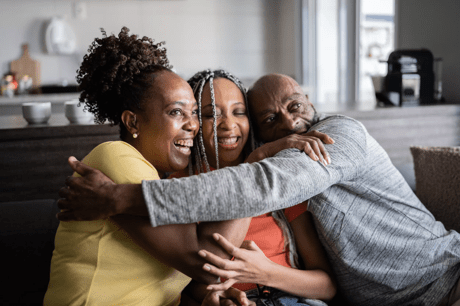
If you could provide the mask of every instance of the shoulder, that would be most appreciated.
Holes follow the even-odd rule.
[[[315,130],[326,134],[333,138],[336,143],[340,143],[343,145],[356,145],[360,147],[365,147],[368,139],[368,133],[366,129],[362,123],[352,118],[342,115],[322,115],[319,120],[316,124],[312,126],[310,130]]]
[[[347,116],[336,114],[338,115],[331,115],[321,114],[317,123],[311,127],[314,129],[333,129],[338,128],[350,130],[356,130],[366,132],[366,130],[363,124],[357,120]]]
[[[97,146],[89,153],[85,159],[92,160],[118,158],[118,157],[126,154],[134,156],[142,157],[139,151],[137,151],[134,147],[127,143],[123,141],[110,141],[102,143]]]
[[[141,183],[142,180],[154,180],[159,179],[156,169],[143,157],[141,153],[128,143],[121,141],[114,141],[110,142],[106,142],[99,145],[95,148],[84,158],[83,162],[88,165],[101,171],[115,182],[119,184],[134,183]]]

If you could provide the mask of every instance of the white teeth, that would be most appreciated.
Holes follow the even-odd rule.
[[[193,139],[180,139],[182,140],[178,140],[173,143],[177,146],[178,145],[184,147],[193,147]]]
[[[178,147],[176,146],[177,149],[184,154],[189,154],[191,153],[191,149],[188,147]]]
[[[235,144],[237,141],[238,137],[230,137],[226,138],[218,138],[218,142],[222,144],[227,145]]]
[[[177,140],[174,142],[175,146],[178,150],[179,151],[184,154],[189,154],[191,153],[191,149],[189,148],[193,147],[193,139],[179,139],[181,140]]]

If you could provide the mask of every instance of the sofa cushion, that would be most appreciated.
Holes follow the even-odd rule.
[[[54,249],[54,239],[58,223],[55,215],[59,210],[54,200],[32,200],[30,201],[23,201],[0,203],[0,232],[2,251],[2,275],[6,281],[2,287],[0,298],[0,305],[42,305],[43,299],[49,280],[49,272],[51,256]]]
[[[410,148],[414,161],[414,165],[416,184],[416,193],[421,201],[435,217],[445,225],[446,229],[453,229],[460,232],[460,223],[459,219],[460,207],[460,147],[419,147],[413,146]]]

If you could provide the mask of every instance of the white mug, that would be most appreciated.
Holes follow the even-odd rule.
[[[80,124],[84,123],[88,123],[93,119],[93,115],[90,113],[84,110],[84,108],[83,104],[79,106],[78,107],[79,101],[77,100],[73,100],[65,102],[65,115],[68,120],[72,123]]]
[[[47,122],[51,116],[51,102],[30,102],[24,103],[22,105],[23,116],[28,123],[33,124],[38,124]]]

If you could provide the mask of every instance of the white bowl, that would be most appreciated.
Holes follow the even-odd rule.
[[[23,116],[26,121],[31,124],[41,124],[45,123],[50,119],[51,115],[51,102],[29,102],[22,104]]]
[[[79,101],[77,100],[71,100],[73,101],[69,101],[65,102],[65,115],[68,120],[72,123],[77,124],[89,123],[94,117],[91,113],[85,111],[84,108],[83,104],[79,106],[78,107]]]

